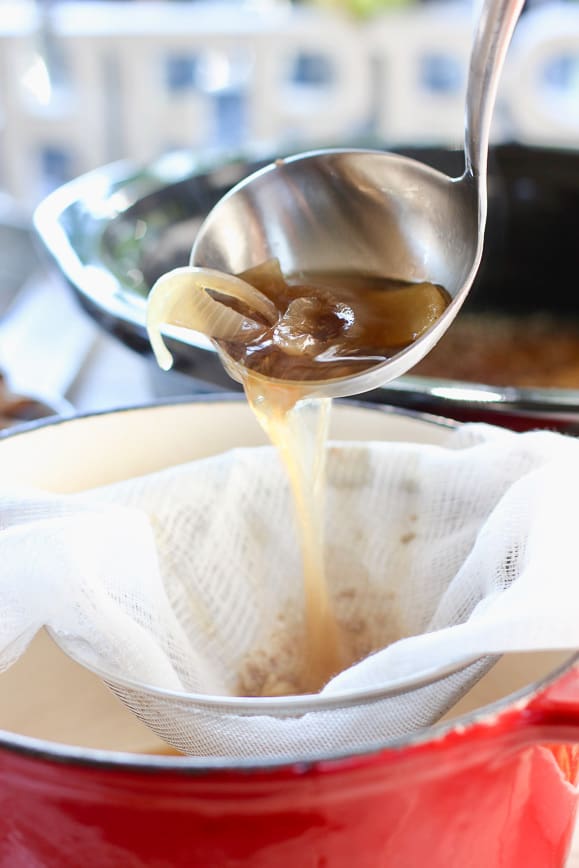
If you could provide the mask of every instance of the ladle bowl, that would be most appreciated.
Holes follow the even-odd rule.
[[[443,286],[454,299],[445,312],[423,336],[397,355],[356,375],[322,382],[319,390],[334,397],[348,396],[378,387],[406,372],[428,352],[450,325],[472,283],[481,258],[485,200],[481,196],[481,186],[469,172],[457,180],[409,158],[379,151],[362,150],[323,150],[297,155],[274,163],[243,181],[219,202],[201,227],[192,255],[191,264],[236,274],[267,260],[277,258],[284,273],[307,272],[358,272],[404,279],[413,282],[429,281]]]
[[[324,382],[318,390],[334,397],[350,395],[376,388],[406,372],[426,354],[451,324],[472,285],[482,254],[487,205],[486,169],[490,126],[500,72],[523,0],[485,0],[472,47],[467,89],[465,129],[465,170],[461,177],[453,178],[409,158],[385,152],[368,150],[318,150],[278,160],[243,180],[216,204],[200,228],[191,256],[191,264],[236,274],[276,257],[284,273],[306,272],[358,272],[419,282],[424,280],[443,285],[453,301],[434,325],[402,352],[361,373]]]

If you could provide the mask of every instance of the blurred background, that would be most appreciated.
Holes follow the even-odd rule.
[[[461,147],[467,62],[477,8],[465,0],[171,0],[85,0],[20,0],[0,3],[0,366],[12,391],[38,396],[64,412],[94,410],[146,401],[159,394],[148,364],[125,345],[131,341],[112,338],[84,311],[40,250],[31,222],[37,206],[48,194],[82,175],[120,161],[122,166],[164,166],[173,178],[186,171],[193,159],[219,167],[250,152],[272,155],[328,144],[378,143],[388,148],[431,147],[444,150]],[[527,4],[509,52],[494,124],[493,141],[563,152],[579,151],[579,1],[535,0]],[[123,212],[122,185],[114,197],[102,195],[103,220]],[[133,221],[132,236],[148,229]],[[174,378],[170,391],[188,388]],[[82,236],[84,224],[75,224],[75,231]]]

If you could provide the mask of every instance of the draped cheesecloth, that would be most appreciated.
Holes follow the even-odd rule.
[[[442,446],[384,442],[329,445],[327,480],[326,559],[333,604],[352,663],[312,698],[234,698],[247,673],[255,680],[299,666],[303,642],[303,589],[293,505],[283,467],[272,447],[241,449],[77,495],[58,496],[38,491],[0,490],[0,670],[15,661],[43,625],[67,653],[100,673],[110,687],[149,726],[176,747],[190,754],[244,757],[308,756],[367,747],[417,730],[438,720],[501,654],[528,650],[573,649],[579,646],[579,582],[576,499],[579,488],[579,441],[546,432],[516,434],[482,425],[465,425],[450,433]]]

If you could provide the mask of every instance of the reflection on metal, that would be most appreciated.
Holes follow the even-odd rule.
[[[453,386],[447,387],[437,387],[431,388],[430,393],[433,397],[461,401],[480,403],[491,403],[504,401],[505,397],[501,392],[488,390],[483,388],[477,388],[457,387]]]

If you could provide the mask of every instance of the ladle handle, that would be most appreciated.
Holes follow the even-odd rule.
[[[467,87],[465,129],[465,149],[466,173],[483,180],[486,178],[489,135],[499,79],[508,47],[525,0],[482,0],[482,6],[472,48]]]

